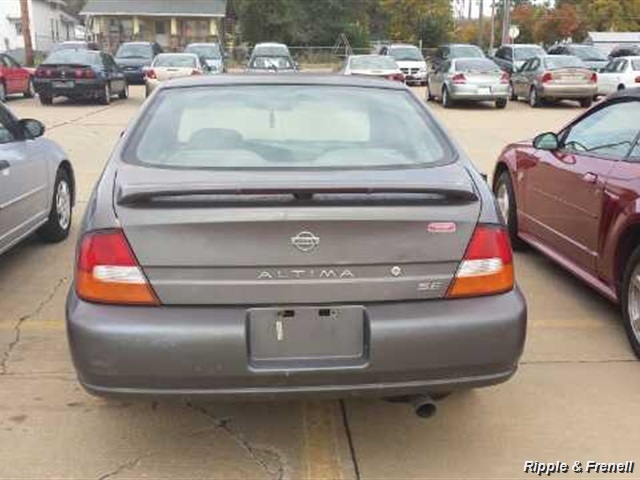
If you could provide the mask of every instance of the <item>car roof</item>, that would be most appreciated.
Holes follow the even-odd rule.
[[[479,49],[481,48],[476,45],[468,43],[450,43],[448,44],[443,44],[442,46],[454,47],[463,46],[469,46],[474,47]]]
[[[275,75],[271,74],[255,75],[230,74],[226,75],[209,75],[177,79],[165,84],[160,88],[180,88],[202,86],[269,85],[302,85],[364,87],[397,90],[406,90],[407,88],[403,83],[393,82],[383,79],[331,74],[298,74],[291,75]]]
[[[412,44],[406,43],[396,43],[388,45],[388,48],[405,47],[409,47],[418,48],[417,46]]]
[[[128,42],[124,42],[120,45],[126,45],[124,44],[130,45],[128,44],[135,45],[151,45],[155,43],[156,42],[138,41],[132,41]]]
[[[220,45],[219,42],[193,42],[188,44],[187,43],[187,47],[192,46],[205,46],[214,45],[218,46]]]
[[[260,43],[257,43],[254,48],[261,47],[268,47],[266,46],[273,47],[281,47],[288,48],[286,44],[282,43],[272,42],[264,42]]]

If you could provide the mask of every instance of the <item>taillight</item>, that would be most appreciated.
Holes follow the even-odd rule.
[[[640,83],[640,76],[639,76],[635,78],[635,83]]]
[[[452,82],[455,84],[462,84],[466,83],[466,78],[464,74],[465,73],[456,73],[452,78]]]
[[[39,78],[48,77],[52,76],[52,70],[50,69],[45,68],[41,67],[38,67],[35,72],[35,76]]]
[[[514,275],[512,251],[507,231],[502,227],[482,225],[476,227],[463,259],[458,267],[455,277],[447,293],[448,298],[470,297],[503,293],[511,290],[514,285]]]
[[[553,80],[553,75],[549,72],[545,72],[542,76],[541,78],[541,82],[544,83],[548,82]]]
[[[403,73],[396,73],[394,74],[388,75],[386,78],[390,80],[395,81],[403,82],[405,81],[405,77]]]
[[[504,72],[501,77],[500,79],[500,83],[503,84],[508,84],[510,81],[510,75],[506,72]]]
[[[598,79],[597,73],[595,72],[593,72],[590,77],[590,82],[593,83],[597,83]]]
[[[191,75],[201,75],[202,73],[201,71],[197,69],[193,69],[191,73]]]
[[[75,289],[79,298],[90,302],[116,304],[158,305],[159,302],[140,267],[122,231],[118,230],[105,230],[86,234],[81,241],[77,261],[75,281]]]
[[[92,69],[91,68],[87,68],[84,72],[85,79],[86,78],[92,79],[96,78],[96,72]]]
[[[150,79],[156,79],[157,77],[155,71],[151,68],[149,68],[146,72],[146,77]]]

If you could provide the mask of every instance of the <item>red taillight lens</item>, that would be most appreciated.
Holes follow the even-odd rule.
[[[158,305],[159,302],[140,267],[122,231],[118,230],[106,230],[85,234],[81,241],[77,261],[75,287],[78,297],[89,302],[117,304]]]
[[[155,79],[157,78],[156,74],[154,70],[150,68],[146,72],[146,77],[150,79]]]
[[[466,83],[466,78],[464,74],[462,73],[456,73],[452,78],[452,82],[455,84],[462,84]]]
[[[96,74],[95,71],[90,68],[89,68],[85,70],[84,73],[85,78],[87,78],[91,79],[96,78]]]
[[[394,81],[404,82],[405,81],[405,77],[403,73],[397,73],[387,76],[387,79]]]
[[[191,73],[191,75],[201,75],[202,73],[201,71],[197,69],[193,69]]]
[[[510,75],[506,72],[504,72],[501,77],[500,79],[500,83],[504,84],[508,84],[510,81]]]
[[[74,74],[75,78],[82,78],[84,75],[84,70],[79,69],[75,69],[77,70],[74,70]]]
[[[52,76],[52,70],[41,67],[38,67],[35,72],[35,76],[39,78],[48,77]]]
[[[546,72],[542,75],[541,79],[542,83],[545,83],[553,80],[553,76],[550,72]]]
[[[481,225],[476,227],[464,257],[458,268],[454,279],[447,294],[447,298],[454,298],[489,295],[503,293],[511,290],[514,285],[513,257],[508,235],[504,227]]]
[[[593,72],[590,77],[590,82],[593,83],[597,83],[598,79],[597,73],[595,72]]]
[[[639,76],[635,78],[635,83],[640,83],[640,76]]]

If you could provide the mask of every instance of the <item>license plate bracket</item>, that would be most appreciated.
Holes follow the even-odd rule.
[[[248,311],[247,331],[250,361],[253,366],[260,366],[289,368],[293,365],[303,368],[321,363],[344,365],[363,362],[365,354],[365,312],[363,306],[301,306],[292,307],[254,308]]]
[[[52,84],[54,88],[58,88],[69,89],[74,88],[76,82],[72,81],[54,81]]]

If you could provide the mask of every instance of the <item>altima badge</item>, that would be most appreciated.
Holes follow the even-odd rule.
[[[291,238],[291,242],[295,247],[301,251],[306,252],[312,251],[314,249],[319,245],[320,241],[319,237],[308,231],[302,231],[295,236]]]
[[[393,266],[390,270],[390,272],[393,277],[397,277],[401,276],[403,272],[402,271],[401,267],[397,266]]]

